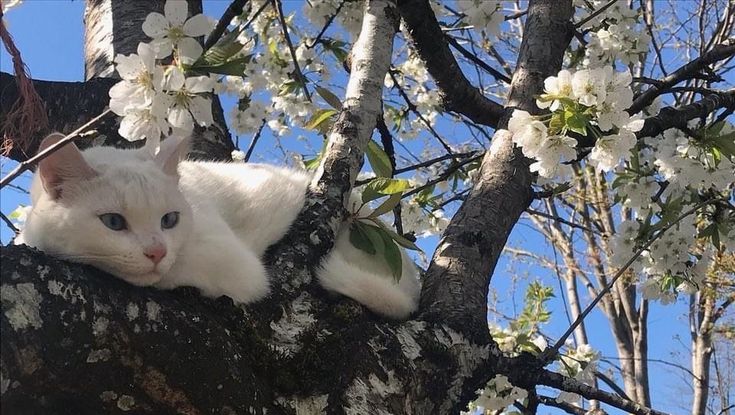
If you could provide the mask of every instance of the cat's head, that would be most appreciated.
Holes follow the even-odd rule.
[[[21,236],[22,241],[61,258],[93,265],[135,285],[149,285],[157,283],[173,264],[192,227],[192,210],[178,188],[178,163],[187,150],[186,140],[172,137],[164,140],[157,155],[153,156],[146,150],[126,150],[109,147],[97,147],[82,152],[72,143],[65,145],[40,162],[32,186],[33,207]],[[64,136],[53,133],[42,142],[39,152],[57,143]]]

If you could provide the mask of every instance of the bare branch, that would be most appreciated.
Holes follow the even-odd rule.
[[[205,51],[209,49],[217,43],[224,33],[233,18],[241,14],[245,5],[248,0],[233,0],[231,4],[227,8],[220,19],[218,20],[217,24],[206,40],[203,47]]]
[[[456,39],[449,35],[446,35],[445,37],[450,45],[451,45],[456,49],[466,58],[496,78],[505,82],[509,84],[511,82],[511,78],[493,68],[479,58],[473,53],[462,46]]]
[[[294,76],[302,88],[308,101],[311,102],[311,96],[307,86],[307,80],[301,70],[288,29],[288,26],[286,22],[284,13],[283,13],[281,0],[272,0],[273,3],[277,12],[284,36],[286,42],[294,65]]]
[[[494,127],[498,124],[503,110],[502,106],[484,96],[478,89],[471,85],[469,81],[464,75],[449,48],[447,42],[436,18],[427,0],[404,0],[399,3],[400,14],[407,26],[414,45],[441,92],[445,109],[462,114],[477,123]]]
[[[678,83],[683,80],[690,78],[709,65],[728,58],[735,54],[735,41],[718,45],[713,48],[705,54],[681,67],[652,86],[636,98],[630,108],[626,111],[632,115],[637,113],[652,103],[655,99],[668,88]]]
[[[538,377],[537,384],[549,386],[565,391],[578,394],[588,399],[594,399],[636,415],[666,415],[666,413],[649,408],[619,396],[601,390],[555,372],[544,370]]]
[[[686,127],[688,121],[695,118],[706,116],[721,108],[730,108],[735,107],[735,88],[721,93],[709,95],[698,101],[691,104],[678,107],[667,107],[662,109],[657,116],[646,118],[643,128],[635,134],[637,138],[649,137],[653,137],[668,129],[678,127]]]

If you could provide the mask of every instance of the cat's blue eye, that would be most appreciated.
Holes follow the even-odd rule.
[[[165,214],[161,219],[161,225],[162,229],[170,229],[174,227],[178,224],[179,220],[180,213],[178,211],[174,211]]]
[[[119,231],[127,229],[127,223],[124,217],[117,213],[105,213],[107,214],[98,215],[103,224],[110,229],[115,231]]]

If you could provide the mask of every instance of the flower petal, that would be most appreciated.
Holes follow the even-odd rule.
[[[161,14],[156,12],[152,12],[147,15],[145,20],[142,25],[143,30],[146,35],[152,38],[160,38],[166,36],[167,33],[170,26],[168,21],[165,16]]]
[[[164,6],[164,10],[165,16],[170,23],[174,26],[181,26],[185,22],[188,12],[188,3],[184,0],[167,0]]]
[[[201,55],[203,51],[202,47],[194,38],[187,37],[180,39],[177,45],[177,49],[182,62],[188,64],[190,64],[197,60]]]
[[[200,126],[208,126],[213,123],[212,110],[212,105],[210,100],[206,98],[197,96],[199,97],[193,97],[190,103],[189,108],[192,114],[197,122]]]
[[[138,45],[137,51],[141,61],[145,68],[148,72],[152,72],[155,65],[155,50],[148,44],[141,42]]]
[[[188,92],[193,93],[197,93],[210,92],[213,90],[214,84],[213,80],[207,76],[198,76],[196,77],[190,77],[186,79],[185,83],[185,87]]]
[[[191,18],[184,24],[183,29],[184,33],[188,36],[193,37],[203,36],[209,33],[212,29],[211,25],[208,18],[202,14],[198,14]]]
[[[167,57],[171,55],[173,48],[172,42],[169,38],[165,37],[166,38],[154,39],[150,44],[150,45],[154,52],[156,59],[162,59]]]
[[[185,82],[185,78],[183,72],[177,67],[173,66],[164,74],[164,89],[171,91],[180,91],[184,86]]]
[[[174,127],[183,130],[189,131],[189,132],[193,130],[194,125],[192,117],[187,108],[182,106],[175,106],[169,110],[169,114],[167,119],[170,124]]]
[[[120,54],[119,53],[115,59],[116,64],[116,69],[122,78],[128,80],[132,80],[138,77],[139,73],[145,70],[145,68],[139,56],[134,54],[127,56]]]

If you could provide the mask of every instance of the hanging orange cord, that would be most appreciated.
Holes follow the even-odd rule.
[[[25,152],[32,138],[33,134],[46,129],[49,125],[45,106],[35,89],[28,73],[28,69],[22,60],[20,53],[5,25],[3,18],[2,4],[4,0],[0,0],[0,38],[6,49],[12,58],[14,72],[19,94],[18,98],[7,113],[2,124],[2,142],[0,146],[0,154],[7,155],[13,147],[17,146],[20,150]]]

